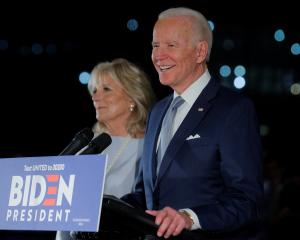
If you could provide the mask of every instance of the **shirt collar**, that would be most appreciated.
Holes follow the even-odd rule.
[[[206,71],[193,83],[181,94],[181,96],[191,107],[196,100],[208,83],[210,81],[211,77],[210,73],[209,72],[207,68]],[[179,95],[174,91],[173,98],[173,99]]]

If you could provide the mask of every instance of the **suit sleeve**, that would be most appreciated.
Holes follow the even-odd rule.
[[[230,111],[225,120],[224,127],[220,134],[219,140],[220,170],[225,187],[224,191],[217,199],[216,203],[210,205],[191,208],[197,215],[203,229],[236,229],[256,221],[260,216],[262,198],[263,196],[261,160],[261,145],[258,127],[258,122],[254,107],[252,103],[249,99],[242,99],[233,106]]]
[[[130,204],[143,210],[145,210],[147,209],[146,205],[145,192],[144,186],[143,171],[143,160],[144,162],[143,156],[140,162],[139,170],[135,183],[134,191],[131,193],[127,194],[121,198],[123,200]],[[152,110],[150,110],[149,113],[146,126],[146,136],[147,134],[149,123],[149,119],[152,112]],[[144,145],[143,150],[145,147]],[[145,146],[145,141],[144,144]]]
[[[135,207],[145,210],[146,208],[146,203],[144,189],[142,169],[141,167],[138,175],[137,180],[134,191],[135,192],[127,194],[121,198],[123,200]]]

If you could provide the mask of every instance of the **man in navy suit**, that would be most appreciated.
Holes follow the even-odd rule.
[[[155,216],[155,221],[159,228],[157,232],[157,236],[166,238],[179,235],[184,229],[191,230],[201,229],[215,231],[233,231],[247,227],[256,223],[259,219],[263,192],[261,169],[261,146],[257,118],[253,104],[249,99],[220,85],[219,81],[211,76],[207,67],[212,45],[212,32],[206,19],[201,13],[187,8],[172,8],[161,13],[154,27],[153,40],[152,61],[158,73],[161,84],[169,86],[173,89],[174,93],[157,103],[149,114],[140,173],[134,193],[127,195],[123,199],[146,210],[148,214]],[[179,95],[185,101],[178,108],[172,124],[172,137],[159,165],[157,155],[162,137],[161,127],[165,115],[173,99]],[[240,239],[248,239],[249,235],[245,233]]]

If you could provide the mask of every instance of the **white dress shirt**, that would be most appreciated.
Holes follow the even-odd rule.
[[[201,77],[200,77],[192,84],[180,95],[185,101],[182,105],[177,108],[177,112],[174,118],[172,129],[172,136],[175,136],[174,135],[193,105],[201,93],[208,83],[211,77],[211,76],[208,70],[207,69]],[[192,231],[193,230],[202,228],[201,227],[201,225],[197,216],[191,209],[182,209],[189,213],[193,219]],[[173,95],[173,99],[177,97],[179,95],[174,91]],[[158,143],[160,142],[160,137],[159,135]],[[157,144],[157,150],[159,145],[159,144]]]

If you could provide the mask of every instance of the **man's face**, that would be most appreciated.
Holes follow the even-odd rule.
[[[199,59],[198,46],[194,38],[190,21],[190,19],[183,17],[171,17],[158,20],[154,28],[153,37],[152,61],[159,75],[160,82],[164,85],[168,85],[179,93],[185,90],[192,82],[198,78],[199,74]]]

